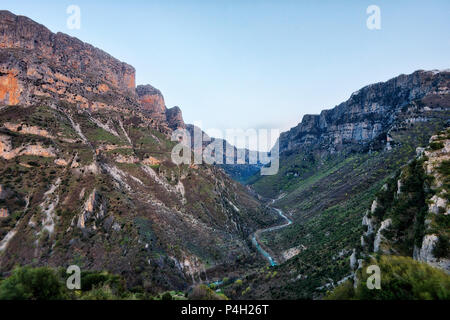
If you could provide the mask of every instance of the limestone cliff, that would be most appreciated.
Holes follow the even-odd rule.
[[[409,75],[401,75],[386,82],[378,83],[367,86],[352,94],[350,99],[329,110],[322,111],[320,115],[305,115],[301,123],[287,132],[282,133],[280,137],[280,152],[293,152],[310,148],[319,149],[328,153],[339,151],[350,145],[361,145],[368,144],[379,137],[386,145],[390,142],[389,132],[394,126],[395,122],[400,119],[404,122],[421,122],[427,120],[427,114],[435,108],[450,107],[449,103],[450,71],[417,71]]]

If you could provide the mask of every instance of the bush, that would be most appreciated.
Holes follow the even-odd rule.
[[[82,295],[81,300],[115,300],[119,299],[114,294],[109,286],[106,285],[101,287],[95,288],[87,292]]]
[[[1,283],[0,288],[0,300],[60,300],[68,297],[64,284],[57,276],[55,271],[49,268],[43,267],[39,268],[23,267],[19,267],[14,270],[12,275]]]
[[[444,162],[443,160],[437,170],[438,170],[439,174],[440,173],[448,178],[449,175],[450,177],[450,160],[444,160]]]
[[[222,295],[218,295],[206,285],[197,285],[188,296],[189,301],[190,300],[222,300],[226,299],[226,297]]]
[[[439,150],[443,148],[444,146],[442,142],[431,142],[430,144],[430,148],[433,150]]]
[[[355,292],[352,281],[347,281],[337,287],[332,291],[328,291],[325,300],[349,300],[354,298]]]
[[[172,294],[171,296],[170,292],[167,292],[163,294],[161,298],[161,300],[172,300]]]
[[[110,274],[106,272],[85,271],[87,272],[82,272],[81,277],[81,289],[84,291],[88,291],[106,285],[110,287],[114,291],[116,291],[116,294],[125,291],[123,280],[120,276]]]
[[[213,283],[212,282],[209,286],[212,290],[216,290],[217,289],[217,285]]]

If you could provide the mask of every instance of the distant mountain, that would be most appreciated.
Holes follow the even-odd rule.
[[[0,10],[0,275],[6,276],[15,265],[66,267],[74,263],[84,270],[105,270],[125,277],[128,286],[152,292],[158,292],[169,289],[184,289],[206,277],[205,271],[255,258],[248,236],[258,228],[272,224],[275,219],[246,188],[233,181],[218,167],[207,165],[175,165],[171,160],[171,151],[175,143],[170,140],[173,129],[185,127],[179,107],[167,109],[162,94],[150,85],[135,87],[135,69],[87,43],[61,33],[54,34],[43,26],[27,18]]]
[[[259,159],[255,161],[250,161],[250,154],[253,153],[253,157],[256,153],[256,151],[242,148],[238,148],[230,144],[227,140],[213,137],[211,137],[200,128],[188,123],[186,128],[191,137],[191,148],[197,152],[203,154],[206,148],[211,144],[221,146],[222,154],[216,157],[215,150],[211,156],[212,157],[215,165],[221,168],[233,179],[241,183],[245,184],[249,178],[256,175],[260,175],[263,165]],[[196,134],[200,136],[202,140],[201,150],[195,146],[194,141]],[[232,152],[233,156],[231,159],[227,159],[227,152]],[[238,162],[243,161],[244,163]]]

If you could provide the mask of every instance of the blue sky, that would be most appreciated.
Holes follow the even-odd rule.
[[[410,73],[418,69],[450,69],[450,0],[410,1],[403,0],[283,1],[234,0],[220,1],[193,0],[173,1],[75,1],[1,1],[1,8],[29,17],[45,25],[54,32],[59,31],[75,36],[100,48],[137,68],[137,84],[149,83],[162,90],[168,107],[179,105],[182,109],[186,122],[202,121],[202,128],[278,128],[286,130],[300,122],[303,115],[331,108],[348,98],[351,93],[368,84],[389,79],[401,73]],[[81,8],[81,30],[69,30],[66,25],[67,16],[66,8],[73,3]],[[373,3],[381,8],[381,30],[368,30],[366,8]]]

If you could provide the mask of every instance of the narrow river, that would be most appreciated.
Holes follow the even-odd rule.
[[[278,230],[286,227],[292,224],[292,221],[286,216],[284,214],[282,210],[275,208],[271,208],[275,210],[279,216],[283,218],[286,222],[285,224],[275,226],[264,229],[260,229],[253,233],[252,238],[252,242],[253,244],[256,248],[270,264],[271,266],[275,266],[278,264],[277,263],[274,259],[267,251],[263,249],[260,243],[260,240],[258,240],[258,236],[263,233]]]

